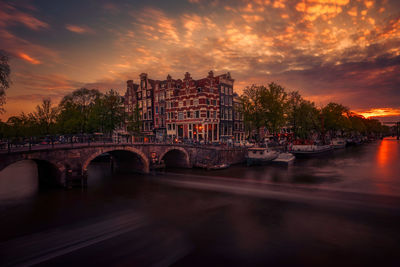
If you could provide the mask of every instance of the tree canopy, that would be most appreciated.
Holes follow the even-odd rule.
[[[0,114],[4,112],[5,96],[5,92],[9,87],[11,82],[10,77],[11,72],[9,64],[8,65],[9,58],[5,52],[1,50],[0,51]]]

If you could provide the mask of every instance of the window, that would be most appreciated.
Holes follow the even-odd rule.
[[[163,115],[164,113],[164,107],[160,107],[160,114]]]
[[[217,112],[215,111],[213,111],[213,118],[217,118],[216,117]]]
[[[183,120],[184,118],[183,119],[184,115],[183,117],[183,112],[179,112],[178,115],[178,120]]]
[[[175,124],[171,125],[173,126],[173,130],[175,130]]]
[[[190,105],[193,106],[193,100],[190,100]]]
[[[224,111],[224,119],[227,120],[228,118],[228,111],[226,108]]]
[[[187,118],[190,118],[191,116],[191,112],[189,111],[187,111]]]
[[[150,109],[148,112],[148,119],[151,120],[152,118],[152,113]]]
[[[208,98],[206,100],[206,104],[209,105],[210,105],[210,102]]]
[[[195,117],[198,118],[200,117],[200,112],[198,111],[195,112]]]
[[[213,106],[216,106],[216,100],[212,100],[211,102]]]
[[[221,105],[224,105],[224,96],[222,96],[221,99]]]
[[[156,125],[158,125],[158,118],[156,118],[155,123],[156,121]]]
[[[171,124],[167,124],[168,130],[171,130]]]
[[[151,93],[151,91],[149,90],[147,90],[147,97],[150,97]]]
[[[155,114],[158,114],[158,106],[156,106],[155,109]]]
[[[151,99],[147,99],[147,106],[150,107],[151,107]]]
[[[143,115],[145,117],[142,119],[147,120],[147,113],[145,111]]]
[[[210,116],[210,112],[211,111],[207,110],[207,118],[211,117]]]
[[[138,98],[141,98],[141,92],[138,92]]]
[[[199,100],[197,99],[195,100],[194,101],[194,106],[198,106],[199,104]]]

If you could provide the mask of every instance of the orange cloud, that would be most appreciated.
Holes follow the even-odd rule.
[[[38,60],[33,58],[27,54],[22,52],[21,52],[17,54],[19,55],[18,56],[22,59],[30,63],[35,65],[40,64],[42,63]]]
[[[92,30],[86,26],[82,26],[72,25],[68,24],[67,26],[66,24],[66,29],[72,32],[80,34],[88,33],[92,33],[94,31]]]
[[[20,11],[11,5],[4,3],[0,3],[0,26],[7,27],[7,26],[19,23],[24,25],[29,28],[33,30],[38,30],[42,29],[49,28],[48,24],[44,22],[25,12]]]

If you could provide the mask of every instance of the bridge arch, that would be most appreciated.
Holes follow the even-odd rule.
[[[190,158],[189,154],[186,149],[183,148],[178,146],[172,146],[174,147],[169,147],[163,152],[159,158],[160,163],[163,159],[167,166],[179,167],[188,168],[190,167]]]
[[[0,167],[0,172],[10,166],[18,163],[24,161],[31,161],[35,163],[37,172],[37,176],[39,184],[39,186],[63,186],[63,182],[65,167],[57,162],[53,162],[52,160],[46,159],[39,157],[34,156],[27,154],[29,155],[24,155],[20,157],[10,157],[10,159],[3,163]]]
[[[135,154],[140,160],[142,164],[139,171],[143,172],[144,173],[148,173],[149,171],[149,161],[146,155],[141,151],[140,150],[133,147],[125,147],[121,148],[112,147],[105,149],[103,149],[97,151],[92,154],[85,160],[84,161],[82,165],[82,169],[83,173],[86,173],[88,167],[91,162],[92,161],[99,156],[105,153],[109,153],[111,154],[115,153],[119,151],[125,152],[129,152]]]

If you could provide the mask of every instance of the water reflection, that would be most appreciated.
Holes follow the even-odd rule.
[[[8,203],[12,203],[20,201],[26,199],[35,195],[38,191],[38,182],[37,167],[35,162],[30,160],[23,160],[15,163],[7,167],[0,172],[0,200],[3,204]]]
[[[399,183],[400,172],[399,164],[400,166],[400,148],[399,141],[393,138],[388,138],[381,141],[376,154],[376,163],[375,174],[373,178],[379,193],[386,194],[390,194],[392,191],[391,186],[394,184]]]

